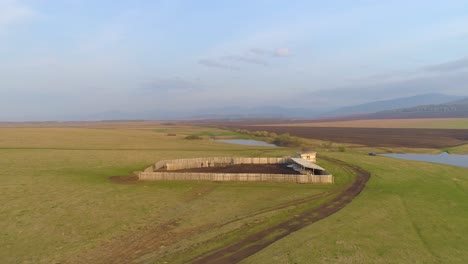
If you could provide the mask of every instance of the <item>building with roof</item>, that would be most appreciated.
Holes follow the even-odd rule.
[[[288,166],[295,170],[301,173],[301,174],[312,175],[329,175],[330,173],[325,170],[325,169],[314,163],[309,160],[308,160],[301,158],[291,158],[291,164]]]
[[[302,153],[297,153],[296,158],[301,158],[305,160],[307,160],[311,162],[316,163],[316,157],[317,153],[315,152],[300,152]]]

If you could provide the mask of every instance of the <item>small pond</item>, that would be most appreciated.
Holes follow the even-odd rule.
[[[277,147],[276,145],[272,144],[262,141],[246,139],[220,139],[214,141],[220,142],[234,144],[240,145],[255,146],[275,147]]]
[[[422,161],[436,163],[444,164],[468,168],[468,155],[461,155],[449,154],[445,152],[440,154],[382,154],[382,156],[392,157],[395,158],[409,160]]]

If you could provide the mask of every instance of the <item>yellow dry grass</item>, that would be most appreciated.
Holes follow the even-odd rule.
[[[199,233],[203,237],[207,228],[231,221],[235,223],[216,229],[210,228],[209,238],[234,231],[263,220],[265,214],[236,221],[236,219],[279,204],[328,191],[332,186],[311,186],[292,184],[220,183],[204,182],[147,182],[140,184],[117,184],[110,181],[109,176],[128,175],[133,171],[140,170],[161,159],[184,158],[207,156],[280,156],[295,153],[292,149],[243,146],[219,143],[209,140],[185,140],[185,135],[200,133],[208,129],[188,126],[161,126],[153,125],[136,128],[122,128],[118,126],[94,127],[84,127],[0,128],[0,257],[0,263],[62,263],[66,260],[71,262],[92,263],[99,258],[113,258],[126,251],[148,250],[157,258],[171,246],[179,250],[183,247],[189,247],[194,240],[185,239]],[[143,249],[137,240],[158,242],[168,248],[159,250],[149,248]],[[272,210],[270,216],[279,215]],[[167,136],[174,132],[178,136]],[[153,234],[150,230],[159,230]]]

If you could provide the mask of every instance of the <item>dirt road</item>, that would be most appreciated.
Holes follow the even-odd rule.
[[[170,222],[156,224],[124,235],[118,239],[106,242],[87,252],[83,252],[64,263],[135,263],[156,261],[152,255],[163,248],[191,238],[199,234],[259,215],[280,210],[292,206],[304,205],[326,197],[335,197],[314,209],[308,210],[299,215],[292,215],[288,220],[260,231],[234,243],[197,257],[187,262],[198,263],[235,263],[252,255],[278,240],[294,232],[326,217],[338,211],[354,199],[364,188],[371,174],[360,168],[335,159],[320,157],[345,169],[353,171],[356,175],[355,179],[351,184],[337,192],[333,191],[321,193],[269,207],[217,225],[198,226],[190,229],[180,229],[178,219]],[[114,177],[110,180],[116,183],[135,183],[134,178]],[[197,192],[208,192],[211,190],[197,190]]]
[[[211,263],[216,264],[236,263],[258,252],[278,240],[313,223],[325,218],[338,211],[351,202],[364,188],[366,183],[370,177],[370,173],[359,167],[334,159],[321,157],[335,163],[343,167],[350,169],[356,173],[356,177],[353,183],[339,193],[337,197],[323,204],[317,208],[306,211],[299,215],[279,224],[253,234],[235,243],[218,249],[214,251],[198,257],[192,260],[191,263],[198,264],[207,264]]]

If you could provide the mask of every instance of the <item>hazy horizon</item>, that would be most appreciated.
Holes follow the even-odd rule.
[[[121,113],[122,120],[132,115],[196,112],[204,109],[273,107],[310,109],[318,112],[361,103],[429,93],[468,96],[468,6],[465,1],[396,1],[382,3],[373,1],[295,1],[291,3],[280,1],[107,1],[94,1],[0,0],[0,121],[78,120],[104,113]]]

